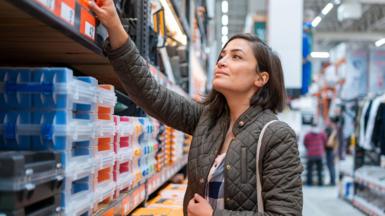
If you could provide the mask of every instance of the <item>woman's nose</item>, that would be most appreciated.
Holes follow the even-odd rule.
[[[226,66],[226,62],[224,57],[220,59],[217,63],[218,67],[222,67]]]

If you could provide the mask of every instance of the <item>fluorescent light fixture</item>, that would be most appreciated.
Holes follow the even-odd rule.
[[[168,0],[160,0],[161,3],[164,8],[165,12],[165,21],[167,28],[175,40],[176,40],[182,44],[185,45],[187,44],[187,36],[183,33],[182,28],[180,24],[177,20],[178,19],[172,11],[168,2]]]
[[[228,35],[228,27],[226,26],[222,26],[222,35]]]
[[[317,25],[318,27],[318,25],[322,20],[323,19],[319,16],[318,16],[312,21],[311,25],[312,23],[312,25],[314,29]]]
[[[329,58],[330,56],[329,52],[311,52],[311,54],[310,54],[312,58]]]
[[[322,9],[321,13],[324,15],[327,15],[333,8],[334,7],[333,3],[329,3]]]
[[[228,13],[228,2],[229,1],[226,0],[222,1],[222,13]]]
[[[379,47],[385,44],[385,38],[381,38],[383,39],[380,39],[375,42],[375,46],[378,47]]]
[[[228,15],[223,15],[222,18],[222,25],[227,26],[228,24]]]
[[[222,38],[222,44],[225,44],[228,40],[228,36],[227,35],[223,35]]]

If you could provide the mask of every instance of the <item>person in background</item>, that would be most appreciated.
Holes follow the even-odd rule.
[[[149,114],[163,123],[193,136],[189,152],[187,168],[188,182],[183,204],[184,215],[197,216],[223,215],[227,216],[266,215],[301,215],[303,202],[301,177],[302,169],[295,132],[286,123],[279,121],[272,123],[266,130],[261,140],[260,157],[256,157],[257,146],[262,128],[269,122],[277,119],[276,112],[282,111],[285,105],[286,97],[282,68],[278,55],[274,53],[268,45],[252,34],[238,34],[231,37],[220,52],[216,64],[212,90],[203,103],[198,103],[169,90],[157,82],[152,76],[147,62],[141,55],[120,22],[113,0],[98,0],[89,2],[90,7],[100,21],[107,29],[109,37],[104,46],[104,51],[111,63],[128,96]],[[256,186],[259,175],[261,179],[261,186]],[[263,200],[258,200],[259,191]],[[257,159],[259,164],[257,177]]]
[[[326,144],[327,142],[327,137],[325,133],[321,131],[320,130],[317,126],[317,123],[313,121],[311,130],[305,135],[304,140],[304,144],[307,151],[307,176],[306,185],[310,186],[313,185],[313,166],[315,165],[317,170],[318,180],[318,185],[321,186],[323,185],[323,178],[322,173],[323,167],[322,160],[324,156]]]
[[[325,130],[327,137],[327,143],[325,148],[326,152],[326,161],[330,176],[330,185],[333,186],[336,184],[335,181],[335,155],[338,144],[337,130],[335,125],[333,123],[333,119],[331,119],[332,122]]]

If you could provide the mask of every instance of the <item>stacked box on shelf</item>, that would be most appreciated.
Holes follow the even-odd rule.
[[[123,191],[127,191],[133,188],[134,177],[133,168],[134,149],[135,143],[134,144],[135,137],[133,120],[126,116],[114,116],[114,120],[116,129],[114,140],[114,150],[116,155],[116,159],[114,167],[114,180],[116,183],[116,189],[115,193],[116,197]]]
[[[64,215],[91,215],[93,206],[94,194],[94,175],[92,169],[86,170],[85,169],[74,173],[67,173],[64,180],[64,188],[62,191],[62,205],[64,208]]]
[[[115,127],[113,116],[114,107],[117,101],[113,85],[99,85],[97,89],[97,118],[95,126],[95,133],[97,142],[97,146],[95,149],[95,164],[94,187],[95,192],[94,199],[95,211],[99,208],[100,204],[110,202],[113,198],[115,187],[115,183],[113,177],[115,158],[114,148],[113,143],[114,143]]]
[[[188,154],[192,140],[192,136],[187,134],[185,134],[185,138],[183,148],[183,154]]]
[[[184,137],[184,133],[183,133],[172,128],[166,127],[165,135],[166,139],[166,161],[167,165],[172,165],[183,157],[183,149],[185,140]]]
[[[52,215],[60,213],[60,192],[62,188],[63,175],[63,171],[60,160],[60,154],[52,152],[37,152],[25,151],[21,152],[11,151],[0,153],[0,215]]]
[[[101,205],[101,204],[105,204],[108,203],[113,200],[113,198],[115,191],[115,183],[113,178],[114,164],[114,158],[109,158],[111,159],[110,161],[104,160],[102,163],[101,161],[97,162],[96,167],[94,182],[94,200],[93,198],[95,210],[98,210]]]
[[[0,104],[4,105],[0,109],[5,110],[73,110],[93,112],[96,108],[95,99],[95,86],[97,82],[94,78],[86,77],[75,78],[71,69],[63,68],[5,68],[0,68],[0,83],[2,84],[2,88],[0,91]]]
[[[29,150],[38,151],[49,150],[57,152],[61,157],[61,163],[66,174],[62,191],[61,204],[66,215],[82,209],[89,208],[90,201],[86,198],[92,199],[92,172],[95,143],[94,136],[94,126],[96,106],[96,92],[97,80],[90,77],[74,77],[72,70],[65,68],[0,68],[0,82],[3,87],[0,91],[0,102],[5,105],[0,108],[0,149],[5,150]],[[89,179],[90,183],[85,183],[84,179]],[[86,192],[80,194],[86,188]]]
[[[156,171],[159,172],[165,167],[166,163],[166,153],[165,134],[165,125],[161,124],[159,126],[158,136],[157,134],[158,149],[156,155]]]
[[[99,85],[97,95],[97,115],[98,117],[96,121],[95,128],[95,133],[97,142],[97,146],[95,150],[95,155],[97,163],[103,163],[103,161],[109,161],[113,160],[114,156],[114,149],[113,145],[115,132],[115,125],[113,117],[113,110],[116,103],[116,97],[114,91],[114,87],[110,85]]]
[[[142,172],[142,175],[145,180],[155,173],[155,164],[156,166],[155,154],[157,150],[158,146],[156,139],[158,128],[155,131],[155,126],[152,119],[148,118],[140,118],[138,119],[143,128],[143,132],[139,138],[139,144],[141,147],[142,154],[140,158],[139,159],[138,164]]]
[[[165,155],[166,165],[172,165],[172,150],[174,143],[174,136],[175,129],[174,129],[170,127],[166,126],[165,131]]]

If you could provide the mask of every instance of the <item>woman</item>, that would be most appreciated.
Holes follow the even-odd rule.
[[[256,146],[261,130],[266,123],[277,118],[273,112],[282,110],[285,102],[285,94],[281,64],[279,59],[260,39],[248,34],[243,34],[232,37],[224,47],[217,62],[213,84],[213,90],[203,105],[183,97],[159,85],[152,77],[146,63],[121,25],[112,0],[99,0],[97,4],[90,2],[90,6],[98,18],[107,28],[109,35],[105,51],[130,98],[152,116],[164,123],[194,136],[189,152],[188,169],[188,185],[184,200],[184,214],[192,216],[217,215],[257,215],[256,172]],[[300,175],[303,169],[299,159],[296,137],[292,129],[284,122],[275,122],[267,128],[262,141],[264,143],[260,160],[264,209],[263,215],[302,215],[302,185]]]

